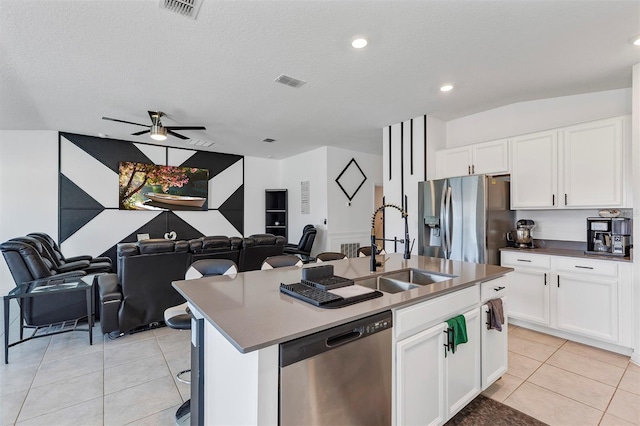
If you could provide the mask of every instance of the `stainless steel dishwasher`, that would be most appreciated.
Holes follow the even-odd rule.
[[[392,313],[387,311],[288,342],[280,344],[280,378],[279,417],[281,425],[391,425],[392,329]]]

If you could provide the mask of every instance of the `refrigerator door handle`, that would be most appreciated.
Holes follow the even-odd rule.
[[[451,254],[452,248],[452,243],[451,239],[452,235],[452,223],[450,222],[451,206],[451,196],[452,190],[450,186],[446,190],[446,209],[445,213],[446,219],[446,233],[445,237],[447,241],[446,242],[447,247],[446,250],[445,258],[449,259]]]
[[[441,243],[441,247],[442,247],[445,259],[447,258],[447,250],[446,234],[447,230],[446,213],[446,196],[448,188],[445,182],[445,186],[443,189],[441,198],[440,213],[440,221]]]

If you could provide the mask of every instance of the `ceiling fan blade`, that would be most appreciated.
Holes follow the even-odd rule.
[[[141,126],[150,127],[149,125],[137,123],[132,122],[118,119],[106,117],[102,117],[102,119],[119,122],[129,124],[137,125]]]
[[[140,135],[147,133],[151,132],[150,131],[150,129],[145,130],[134,133],[130,134],[133,135],[137,136]]]
[[[203,126],[162,126],[165,128],[169,130],[173,130],[177,129],[184,130],[205,130],[207,129]]]
[[[164,128],[167,129],[167,133],[184,140],[191,139],[187,137],[172,131],[173,130],[169,130],[169,128]]]

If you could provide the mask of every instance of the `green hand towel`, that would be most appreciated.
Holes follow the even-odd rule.
[[[449,328],[453,334],[453,338],[450,339],[451,349],[454,354],[457,345],[462,344],[468,342],[466,325],[466,321],[464,315],[459,315],[446,321]]]

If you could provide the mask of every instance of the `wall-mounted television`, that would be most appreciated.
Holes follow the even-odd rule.
[[[166,166],[133,162],[119,162],[119,209],[127,210],[208,210],[208,187],[209,173],[207,169],[186,167]]]

